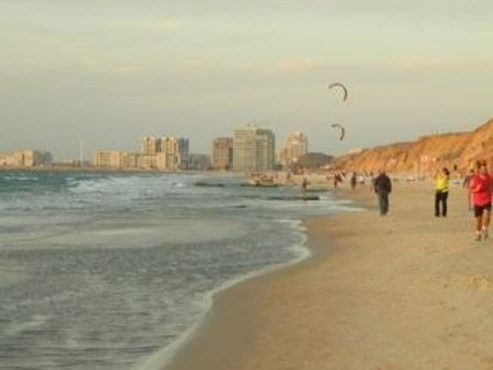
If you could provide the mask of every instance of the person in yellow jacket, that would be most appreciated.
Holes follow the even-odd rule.
[[[435,187],[436,191],[435,196],[435,216],[438,217],[442,216],[445,217],[447,216],[447,201],[449,190],[449,183],[450,173],[448,169],[445,167],[435,175]]]

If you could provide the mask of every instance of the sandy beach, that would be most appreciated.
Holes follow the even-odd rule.
[[[493,240],[478,243],[473,240],[472,215],[468,210],[465,192],[458,185],[451,188],[449,200],[449,214],[447,218],[434,218],[433,213],[433,184],[396,184],[391,199],[390,216],[380,217],[376,209],[376,199],[367,187],[344,193],[366,207],[365,211],[305,221],[309,246],[313,251],[313,257],[298,264],[243,283],[216,296],[213,308],[201,328],[176,356],[166,370],[197,370],[356,369],[381,370],[412,369],[485,370],[493,367]]]

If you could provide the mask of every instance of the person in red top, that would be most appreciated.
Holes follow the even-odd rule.
[[[476,220],[476,240],[480,241],[488,238],[488,231],[491,215],[492,201],[493,179],[488,172],[486,161],[478,161],[476,164],[477,170],[470,180],[470,188],[474,213]]]

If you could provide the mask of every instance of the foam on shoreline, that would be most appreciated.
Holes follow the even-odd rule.
[[[306,229],[302,224],[302,220],[279,220],[279,222],[288,223],[295,231],[301,239],[299,243],[289,248],[297,254],[293,260],[278,264],[272,265],[226,282],[208,293],[204,298],[203,304],[204,308],[203,312],[192,326],[174,341],[161,350],[143,359],[133,366],[131,370],[162,370],[172,362],[176,353],[186,347],[188,341],[193,338],[196,333],[201,330],[208,315],[213,306],[215,296],[242,283],[259,277],[274,271],[294,265],[311,257],[312,255],[312,250],[308,248],[307,241]]]

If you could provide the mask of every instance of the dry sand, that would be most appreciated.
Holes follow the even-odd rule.
[[[310,247],[314,250],[314,257],[301,263],[243,283],[218,295],[207,321],[166,370],[286,370],[290,369],[331,370],[392,370],[401,369],[460,370],[493,369],[493,239],[480,243],[473,241],[472,216],[467,209],[465,191],[453,186],[449,199],[449,217],[436,219],[433,215],[433,185],[396,184],[391,199],[390,215],[384,218],[378,215],[374,198],[368,188],[361,188],[350,196],[369,206],[367,211],[306,221]]]

